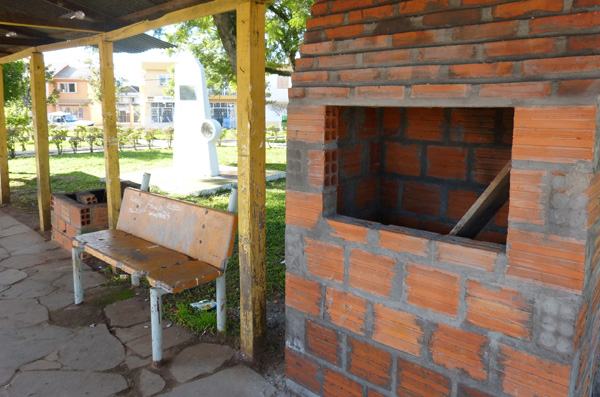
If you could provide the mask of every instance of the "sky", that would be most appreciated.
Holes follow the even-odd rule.
[[[116,76],[127,79],[126,85],[140,85],[143,83],[141,66],[141,62],[159,62],[173,60],[175,59],[168,56],[164,50],[155,49],[139,54],[135,54],[115,53],[113,57]],[[98,60],[98,53],[84,47],[79,47],[70,49],[48,52],[44,52],[44,58],[46,65],[54,66],[55,70],[57,66],[67,64],[73,67],[83,66],[86,59]]]

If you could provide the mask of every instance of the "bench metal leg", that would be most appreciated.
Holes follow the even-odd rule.
[[[134,273],[135,274],[131,274],[131,282],[132,286],[137,287],[141,286],[140,285],[140,277]]]
[[[153,362],[155,366],[159,366],[162,361],[162,347],[163,343],[162,336],[162,296],[168,292],[159,288],[150,288],[151,312],[152,350]]]
[[[81,248],[72,247],[72,251],[73,267],[74,291],[74,302],[76,305],[82,303],[84,298],[82,278],[82,263],[81,254],[85,251]]]
[[[226,328],[226,283],[225,274],[223,276],[216,278],[216,282],[217,318],[217,330],[220,332],[224,332]]]

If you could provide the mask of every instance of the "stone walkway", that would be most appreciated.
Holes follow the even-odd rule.
[[[135,396],[272,396],[281,394],[260,375],[241,363],[235,350],[223,345],[199,343],[194,336],[182,328],[165,323],[164,342],[166,365],[158,370],[151,366],[150,312],[145,290],[136,292],[137,296],[124,300],[118,300],[126,293],[131,294],[128,286],[105,286],[106,276],[87,268],[84,272],[85,304],[73,306],[71,255],[51,241],[47,242],[39,234],[7,215],[0,210],[0,396]]]

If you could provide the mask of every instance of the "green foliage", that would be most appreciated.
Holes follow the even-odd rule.
[[[30,84],[27,71],[28,67],[24,60],[20,60],[2,65],[2,70],[4,89],[4,96],[6,104],[24,100],[28,93]]]
[[[151,150],[153,141],[156,139],[157,129],[153,128],[145,128],[143,131],[143,138],[146,140],[147,144],[149,150],[150,148]]]
[[[74,153],[77,153],[77,150],[80,144],[84,139],[83,131],[84,132],[85,131],[85,127],[84,126],[80,126],[71,131],[71,136],[68,140],[69,145],[70,145],[73,150]]]
[[[101,84],[101,72],[97,62],[90,59],[88,59],[84,62],[90,70],[89,76],[87,80],[89,84],[92,91],[92,98],[93,102],[100,103],[102,99]],[[115,76],[115,96],[118,96],[118,94],[125,85],[125,79]]]
[[[93,149],[94,145],[102,142],[103,134],[103,129],[100,127],[90,126],[92,127],[82,127],[82,134],[83,138],[87,141],[89,145],[89,149],[90,153],[93,153]],[[81,127],[76,127],[79,128]]]
[[[136,128],[131,130],[128,136],[129,136],[129,143],[133,144],[134,150],[137,150],[137,146],[139,142],[139,141],[144,133],[145,129],[144,127],[138,127]]]
[[[236,34],[236,12],[229,12],[221,20],[226,27],[219,32],[212,16],[193,20],[178,24],[175,32],[165,35],[168,41],[177,45],[179,49],[189,51],[197,57],[206,69],[207,86],[214,91],[218,92],[227,87],[235,88],[236,84],[235,60],[230,58],[236,53],[235,42],[234,38]],[[266,69],[268,73],[284,75],[290,75],[289,67],[295,71],[295,59],[303,39],[307,19],[310,15],[310,9],[313,0],[278,0],[267,5],[265,28],[266,36]],[[228,54],[224,47],[224,43],[234,47]]]
[[[64,142],[67,140],[69,132],[67,128],[55,125],[56,124],[49,124],[49,133],[50,141],[56,146],[59,155],[62,154]]]
[[[162,130],[162,131],[166,139],[168,144],[168,148],[171,148],[172,142],[174,138],[174,128],[172,127],[167,127]]]
[[[19,102],[12,102],[5,107],[5,112],[7,132],[7,143],[10,157],[15,158],[16,145],[20,144],[22,150],[26,150],[24,145],[28,142],[31,131],[30,122],[30,113],[28,109]]]
[[[171,311],[174,315],[169,317],[176,323],[184,326],[196,332],[200,332],[212,329],[216,329],[216,311],[202,311],[189,306],[189,303],[194,303],[190,299],[182,302],[178,302],[175,308]],[[165,307],[165,311],[171,308]]]
[[[128,127],[124,128],[117,126],[117,133],[118,145],[119,151],[122,151],[124,147],[129,141],[129,137],[131,130],[132,129]]]

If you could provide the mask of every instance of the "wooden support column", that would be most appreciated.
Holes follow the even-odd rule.
[[[104,138],[104,154],[106,174],[106,186],[109,226],[110,229],[115,229],[117,224],[121,202],[121,195],[119,163],[117,129],[117,122],[115,85],[113,55],[113,43],[106,41],[100,41],[99,46],[101,81],[101,87],[103,122]]]
[[[238,138],[238,174],[240,289],[241,351],[253,359],[264,348],[266,332],[266,276],[265,191],[266,187],[265,174],[265,4],[250,1],[237,7],[237,28]]]
[[[41,231],[45,231],[50,230],[51,226],[50,209],[50,180],[48,126],[47,120],[45,68],[43,54],[35,52],[31,56],[30,68],[31,84],[31,94],[33,117],[34,137],[37,172],[37,185],[38,203]]]
[[[8,159],[7,134],[6,121],[4,107],[5,106],[4,99],[4,93],[3,80],[2,65],[0,65],[0,205],[5,205],[10,203],[10,193],[9,178]]]

